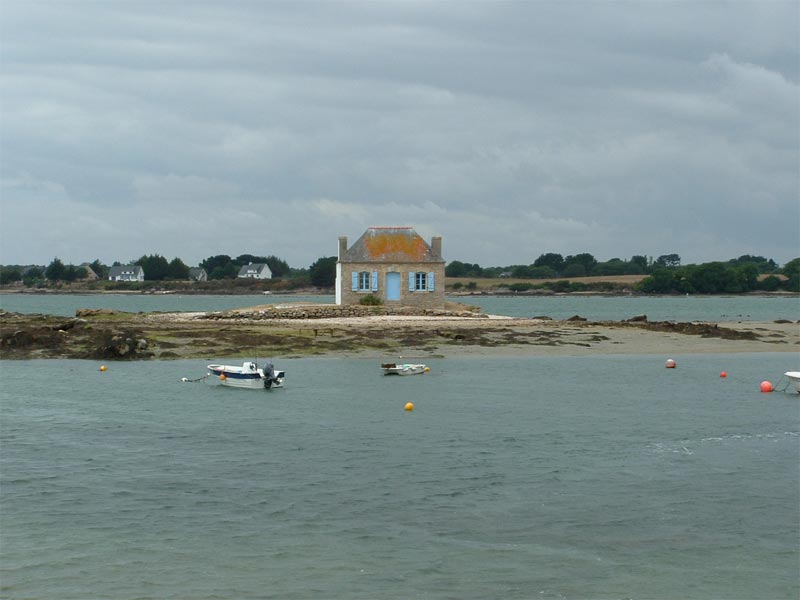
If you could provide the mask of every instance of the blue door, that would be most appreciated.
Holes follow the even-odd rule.
[[[400,272],[390,272],[386,274],[386,297],[387,301],[398,301],[401,299]]]

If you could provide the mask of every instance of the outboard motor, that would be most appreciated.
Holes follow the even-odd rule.
[[[272,383],[276,380],[275,376],[274,367],[272,363],[268,363],[263,367],[264,379],[264,387],[267,389],[271,389]]]

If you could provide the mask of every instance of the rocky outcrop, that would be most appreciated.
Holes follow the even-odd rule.
[[[385,316],[389,315],[400,316],[451,317],[476,318],[489,318],[485,315],[474,311],[455,311],[406,307],[367,306],[357,305],[344,306],[332,305],[308,305],[283,307],[279,305],[261,309],[227,311],[206,313],[198,318],[214,320],[235,319],[257,320],[274,319],[288,320],[297,319],[316,319]]]
[[[149,345],[146,339],[139,333],[131,330],[125,331],[117,331],[107,332],[100,341],[100,342],[90,353],[89,358],[124,359],[132,360],[152,357],[153,353],[148,350]]]

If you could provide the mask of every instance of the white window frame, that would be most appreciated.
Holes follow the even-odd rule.
[[[360,271],[358,274],[358,286],[357,291],[362,292],[372,292],[372,276],[370,272],[366,271]]]
[[[427,280],[428,276],[427,272],[418,271],[420,272],[415,272],[415,291],[427,291],[428,287]]]

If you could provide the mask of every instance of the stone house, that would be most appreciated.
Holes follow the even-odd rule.
[[[264,263],[250,263],[241,267],[237,276],[239,278],[268,279],[272,279],[272,272],[268,265]]]
[[[111,281],[144,281],[144,272],[141,266],[137,265],[122,265],[118,266],[113,266],[109,268],[109,272],[108,279]]]
[[[371,227],[348,249],[347,237],[339,237],[339,250],[336,268],[336,305],[359,304],[360,299],[369,294],[376,296],[387,306],[410,306],[422,308],[443,309],[445,304],[444,278],[445,262],[442,256],[442,237],[432,237],[430,245],[410,227]]]

